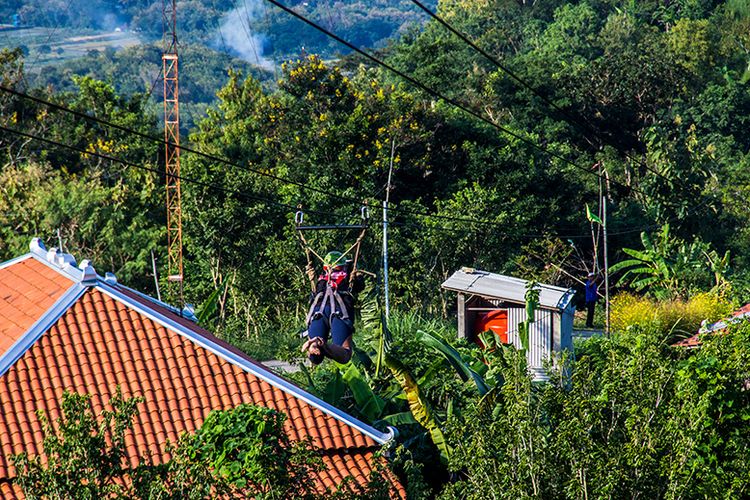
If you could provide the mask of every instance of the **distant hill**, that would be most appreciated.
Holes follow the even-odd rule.
[[[184,0],[177,3],[179,38],[187,42],[201,42],[253,62],[269,58],[280,60],[304,50],[329,56],[344,52],[341,47],[264,0],[236,0],[232,2],[216,0]],[[149,43],[162,38],[162,0],[7,0],[0,3],[0,24],[12,24],[14,17],[27,27],[110,31],[118,30],[135,32]],[[407,0],[342,1],[338,0],[291,0],[288,5],[354,43],[372,47],[383,46],[389,39],[399,36],[412,26],[424,24],[426,16]],[[428,0],[427,4],[434,8],[438,0]]]

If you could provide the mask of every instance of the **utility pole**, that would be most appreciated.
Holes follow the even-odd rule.
[[[395,137],[392,142],[389,172],[387,181],[386,192],[386,198],[383,202],[383,246],[384,288],[385,312],[386,319],[388,319],[390,310],[389,297],[388,266],[388,241],[387,236],[388,214],[388,208],[394,158],[395,150]]]
[[[602,196],[603,218],[603,222],[602,226],[603,228],[604,250],[603,248],[604,258],[605,284],[605,303],[606,323],[605,332],[608,337],[610,334],[610,306],[609,283],[608,256],[608,251],[607,246],[608,242],[607,229],[607,201],[606,196]]]
[[[181,210],[180,160],[179,87],[178,57],[177,46],[176,23],[176,0],[163,0],[162,18],[163,26],[163,45],[164,51],[162,56],[163,66],[164,102],[165,150],[166,189],[167,223],[168,253],[168,281],[178,284],[180,309],[183,301],[183,272],[182,249]],[[170,291],[173,301],[176,296],[171,286]]]

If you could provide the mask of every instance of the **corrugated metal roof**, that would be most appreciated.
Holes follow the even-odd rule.
[[[528,281],[518,278],[492,273],[486,271],[463,269],[456,272],[441,285],[444,289],[467,293],[493,299],[498,299],[514,303],[525,304],[525,294]],[[540,284],[539,308],[556,309],[563,310],[569,306],[575,294],[574,290],[546,284]]]

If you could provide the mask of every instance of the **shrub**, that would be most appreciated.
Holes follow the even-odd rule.
[[[639,325],[644,326],[650,323],[655,323],[659,326],[661,334],[671,331],[677,334],[691,335],[697,332],[703,321],[714,322],[726,316],[734,309],[734,304],[722,295],[711,292],[697,293],[687,300],[676,299],[664,301],[659,301],[645,297],[641,297],[628,293],[622,293],[613,298],[611,304],[611,325],[613,330],[622,331],[633,325]]]

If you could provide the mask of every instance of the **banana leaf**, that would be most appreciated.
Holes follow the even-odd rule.
[[[411,374],[402,363],[386,353],[384,360],[394,377],[401,386],[406,396],[411,413],[416,421],[426,429],[430,436],[432,441],[439,451],[441,462],[447,465],[450,454],[450,448],[446,441],[439,422],[435,416],[430,405],[422,396],[418,385]]]
[[[218,299],[219,295],[222,290],[221,288],[216,288],[210,295],[198,308],[196,316],[198,324],[207,327],[211,327],[211,322],[216,316],[218,309]]]
[[[330,404],[334,405],[339,402],[345,390],[346,386],[342,377],[340,371],[336,370],[333,374],[333,378],[328,382],[321,395],[323,400]]]
[[[386,404],[384,400],[375,394],[370,387],[369,383],[356,365],[350,362],[345,365],[338,365],[342,371],[342,377],[351,390],[357,404],[357,408],[362,415],[371,422],[379,418]]]
[[[456,371],[461,379],[464,381],[471,379],[475,384],[480,395],[484,395],[489,390],[487,385],[481,376],[474,371],[469,366],[455,349],[443,340],[427,332],[419,330],[418,333],[423,343],[433,348],[442,354]]]
[[[410,411],[406,411],[408,412],[404,412],[388,415],[384,417],[379,421],[393,426],[419,424]]]

